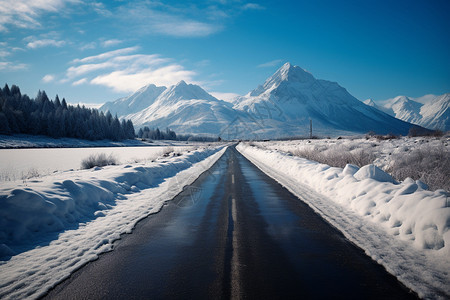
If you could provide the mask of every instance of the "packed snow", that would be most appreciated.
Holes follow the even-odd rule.
[[[429,191],[424,183],[409,178],[401,182],[397,182],[380,168],[372,164],[360,168],[354,165],[348,165],[343,168],[332,167],[292,155],[281,150],[269,150],[283,148],[283,142],[265,142],[266,149],[245,144],[240,144],[237,149],[262,170],[286,187],[309,205],[330,223],[343,232],[346,237],[360,247],[377,262],[381,264],[407,286],[418,293],[420,297],[434,299],[450,297],[450,211],[449,194],[443,190]],[[295,142],[289,142],[289,147],[293,147]]]
[[[115,240],[120,239],[121,234],[130,233],[137,222],[148,215],[159,211],[165,202],[170,200],[187,185],[192,183],[200,174],[208,169],[219,159],[226,149],[224,144],[161,158],[153,162],[128,164],[71,172],[63,172],[53,176],[48,176],[26,182],[3,182],[0,191],[0,255],[3,259],[0,263],[0,298],[36,298],[44,294],[49,289],[69,276],[72,272],[88,262],[96,259],[99,254],[111,250]]]

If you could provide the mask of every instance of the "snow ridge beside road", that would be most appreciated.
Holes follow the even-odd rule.
[[[401,183],[392,182],[389,175],[372,165],[361,168],[349,165],[345,168],[336,168],[276,151],[264,150],[240,143],[237,148],[241,153],[268,175],[279,182],[311,207],[331,224],[341,231],[351,241],[365,250],[366,254],[382,265],[408,287],[417,292],[421,298],[436,299],[447,299],[450,295],[450,209],[446,192],[442,190],[433,192],[423,189],[422,183],[407,179]]]
[[[7,187],[0,190],[0,250],[2,255],[14,255],[8,260],[0,262],[0,299],[37,298],[88,262],[96,259],[100,253],[112,250],[112,243],[124,233],[130,233],[138,221],[160,210],[163,205],[183,190],[184,186],[191,184],[205,171],[209,169],[224,153],[228,146],[218,146],[167,158],[149,164],[112,166],[75,172],[69,172],[14,187]]]

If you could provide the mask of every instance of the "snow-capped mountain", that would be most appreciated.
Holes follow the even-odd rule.
[[[420,114],[422,118],[418,124],[424,127],[432,129],[439,129],[445,131],[450,131],[450,92],[445,94],[441,95],[423,105],[420,110]]]
[[[266,131],[272,132],[276,135],[304,135],[308,132],[310,119],[316,133],[333,135],[339,131],[346,132],[356,132],[361,133],[371,131],[382,133],[397,133],[406,134],[411,125],[396,119],[362,103],[351,95],[345,89],[335,82],[317,79],[311,74],[299,67],[286,63],[273,75],[267,79],[265,83],[241,98],[234,108],[263,119],[267,125]]]
[[[107,102],[98,109],[105,111],[110,111],[114,115],[122,116],[138,112],[146,108],[152,104],[160,94],[166,90],[166,87],[160,87],[150,84],[140,89],[128,97],[124,97],[111,102]]]
[[[315,79],[313,75],[297,66],[286,63],[262,84],[246,95],[239,97],[232,102],[227,102],[217,99],[197,85],[187,84],[183,81],[167,88],[162,87],[155,93],[156,86],[144,87],[133,95],[105,104],[102,109],[117,112],[119,116],[131,119],[137,128],[145,126],[163,128],[168,127],[178,133],[220,135],[226,138],[270,138],[309,134],[310,119],[313,125],[313,134],[334,136],[343,134],[362,133],[369,132],[407,134],[411,125],[364,104],[351,95],[337,83],[324,80]],[[146,108],[135,111],[146,104]],[[132,108],[126,112],[126,107]],[[147,95],[146,90],[152,91]]]
[[[373,101],[366,100],[364,103],[391,115],[397,118],[426,128],[446,131],[450,130],[450,93],[449,93],[438,96],[432,95],[427,95],[415,99],[404,96],[398,96],[394,98],[382,101],[383,105],[377,104]]]
[[[178,82],[180,83],[167,88],[146,108],[136,113],[123,115],[126,119],[131,119],[137,127],[150,126],[148,127],[170,128],[178,133],[184,133],[204,135],[213,135],[217,136],[236,116],[236,112],[232,108],[232,104],[217,99],[205,91],[199,85],[187,84],[183,81]]]

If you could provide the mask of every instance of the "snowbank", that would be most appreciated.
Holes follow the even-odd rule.
[[[344,169],[333,167],[275,151],[261,149],[241,144],[236,148],[266,173],[284,185],[312,207],[363,249],[372,257],[384,266],[410,288],[418,292],[421,297],[437,298],[450,296],[450,276],[448,270],[450,270],[450,205],[448,195],[444,190],[428,191],[423,183],[409,179],[399,183],[395,182],[390,175],[373,165],[367,165],[360,169],[353,165],[347,165]]]
[[[89,261],[96,259],[100,253],[111,250],[113,241],[119,239],[121,234],[130,232],[138,221],[152,213],[159,211],[164,203],[183,190],[184,186],[190,184],[203,172],[211,167],[213,163],[219,159],[227,148],[223,146],[212,148],[207,148],[147,164],[121,165],[74,172],[66,172],[51,177],[16,185],[4,185],[0,192],[0,255],[14,255],[8,260],[0,261],[0,298],[37,298],[53,286],[67,277],[75,270]]]

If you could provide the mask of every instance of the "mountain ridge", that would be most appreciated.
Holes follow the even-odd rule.
[[[138,97],[145,98],[143,93],[134,97],[130,95],[127,99],[132,97],[137,102],[151,104],[140,111],[120,115],[122,117],[131,119],[136,127],[168,127],[177,132],[185,134],[221,135],[228,134],[230,138],[273,138],[291,136],[309,135],[309,120],[313,121],[315,134],[332,136],[345,134],[364,133],[371,131],[384,134],[393,133],[406,135],[412,125],[366,105],[351,95],[345,88],[341,87],[338,83],[315,78],[312,74],[297,66],[287,63],[280,68],[262,84],[245,95],[238,97],[232,103],[217,99],[199,86],[181,81],[175,85],[165,88],[156,98],[136,100]],[[102,110],[115,105],[110,103],[102,106]],[[119,98],[115,103],[120,103]]]
[[[431,94],[425,95],[416,99],[402,95],[383,101],[379,101],[383,104],[378,104],[374,102],[364,101],[364,103],[391,115],[399,119],[433,130],[437,129],[439,130],[446,131],[450,130],[450,93],[439,95],[435,95]]]

